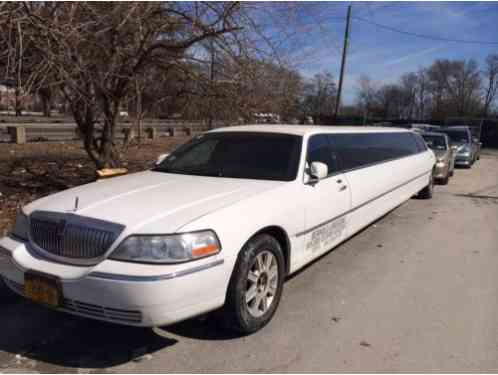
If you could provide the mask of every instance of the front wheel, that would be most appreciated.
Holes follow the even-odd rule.
[[[224,308],[224,323],[230,328],[246,334],[252,333],[260,329],[270,321],[276,311],[281,297],[285,272],[283,252],[279,243],[274,237],[266,234],[260,234],[249,240],[242,250],[236,263],[229,285],[226,302]]]

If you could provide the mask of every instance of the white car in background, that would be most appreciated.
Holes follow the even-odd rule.
[[[167,325],[223,307],[226,323],[245,334],[261,329],[272,317],[279,303],[285,278],[416,194],[429,199],[432,195],[435,157],[418,134],[407,130],[387,128],[261,125],[217,129],[196,137],[159,162],[152,170],[95,182],[42,198],[24,207],[19,213],[12,233],[0,240],[0,273],[10,288],[32,300],[72,314],[129,325],[142,326]]]

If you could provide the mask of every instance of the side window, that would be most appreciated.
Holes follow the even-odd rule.
[[[414,133],[412,136],[415,140],[418,148],[418,152],[424,152],[427,148],[426,144],[423,138],[419,135]]]
[[[348,170],[386,161],[411,155],[420,152],[415,138],[413,138],[411,133],[406,132],[400,133],[367,133],[345,134],[334,134],[329,136],[334,149],[338,152],[343,170]]]
[[[394,142],[398,148],[400,157],[412,155],[418,153],[418,146],[415,139],[411,133],[406,132],[402,133],[398,133],[394,134],[394,139],[391,140],[391,142]]]
[[[307,163],[316,162],[322,162],[328,166],[329,175],[336,172],[338,170],[336,157],[333,154],[328,140],[326,135],[320,134],[322,135],[314,135],[310,137],[308,141],[307,158]]]
[[[330,134],[329,138],[333,148],[339,156],[341,163],[341,170],[348,170],[360,167],[365,164],[364,155],[362,155],[362,148],[361,142],[365,139],[361,139],[364,134]]]

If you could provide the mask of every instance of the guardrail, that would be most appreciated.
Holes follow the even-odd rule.
[[[0,126],[0,142],[4,143],[9,142],[20,144],[39,141],[61,141],[76,140],[80,139],[78,129],[75,123],[2,123]],[[209,130],[206,124],[190,122],[178,123],[154,121],[152,122],[142,122],[143,136],[147,138],[153,138],[165,136],[179,136],[192,135]],[[137,130],[133,128],[131,123],[123,123],[116,126],[116,136],[118,139],[131,138],[137,136]]]

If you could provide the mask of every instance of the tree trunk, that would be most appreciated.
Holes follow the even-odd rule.
[[[51,116],[51,93],[48,88],[47,90],[43,89],[39,91],[39,95],[42,105],[43,114],[46,118]]]
[[[20,97],[20,91],[18,87],[16,87],[15,92],[15,116],[22,116],[22,109]]]

